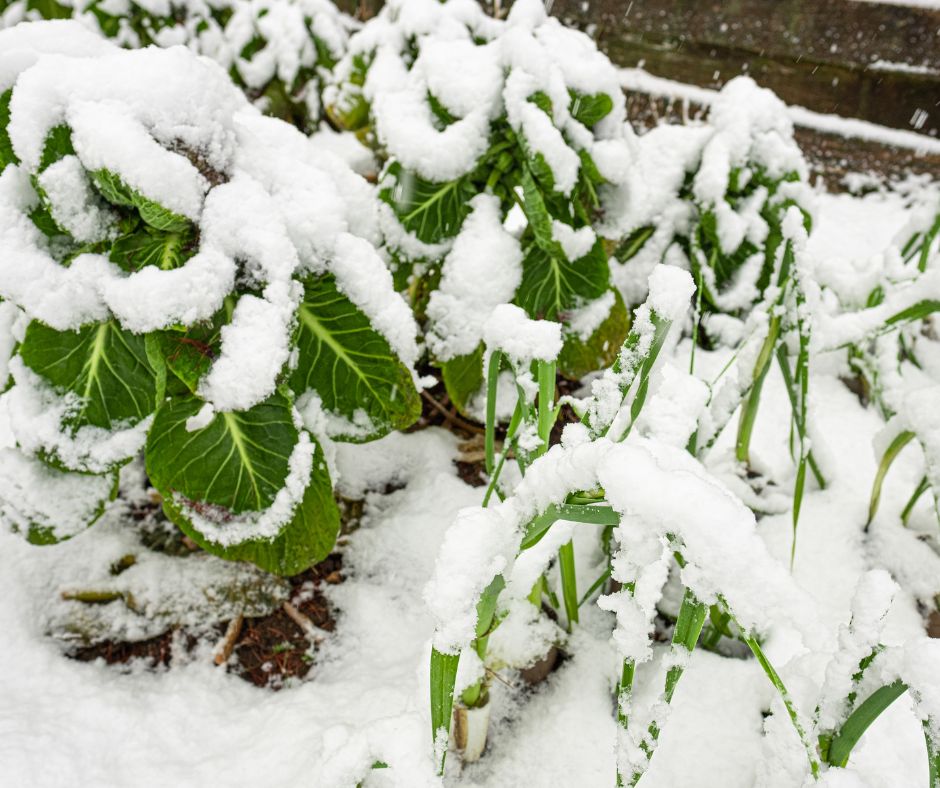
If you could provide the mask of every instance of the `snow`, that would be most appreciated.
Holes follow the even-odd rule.
[[[920,153],[940,153],[940,140],[918,133],[890,128],[866,121],[813,111],[796,105],[789,105],[786,109],[788,116],[797,125],[846,137],[862,139],[902,148],[910,149]],[[717,91],[688,85],[652,75],[640,68],[625,68],[620,71],[624,88],[648,93],[659,96],[668,96],[705,105],[712,104]],[[887,0],[895,4],[911,4],[918,0]],[[859,2],[877,2],[881,0],[855,0]],[[921,0],[921,2],[935,4],[936,0]]]
[[[430,296],[427,312],[432,325],[427,338],[429,347],[438,359],[444,361],[473,352],[482,340],[487,322],[496,307],[511,301],[521,280],[522,253],[517,239],[503,229],[497,199],[489,195],[478,195],[471,200],[471,211],[442,265],[440,285]]]
[[[516,368],[526,371],[533,360],[553,361],[561,351],[562,345],[561,324],[551,321],[530,319],[521,308],[511,304],[501,304],[491,311],[484,330],[484,341],[489,352],[499,350],[507,356]]]
[[[0,743],[0,757],[10,778],[53,785],[65,773],[75,786],[171,783],[185,787],[219,781],[235,786],[313,778],[319,786],[344,786],[365,778],[379,785],[435,785],[426,708],[428,641],[434,622],[419,592],[431,574],[445,531],[459,508],[479,503],[481,491],[462,484],[452,467],[457,441],[439,430],[395,435],[369,446],[339,446],[340,485],[349,494],[368,495],[362,527],[349,538],[343,561],[350,579],[327,592],[342,613],[336,633],[327,638],[307,682],[268,695],[211,666],[209,655],[161,672],[117,672],[103,665],[66,661],[42,630],[57,588],[75,584],[93,560],[103,565],[125,553],[130,533],[117,515],[57,547],[37,548],[0,533],[0,617],[9,646],[0,653],[0,689],[6,701],[0,715],[7,734]],[[607,786],[613,781],[615,722],[610,699],[619,664],[609,642],[611,616],[586,604],[580,625],[565,647],[572,657],[533,695],[493,682],[494,717],[485,758],[461,772],[449,758],[449,785],[549,784],[566,774],[586,786]],[[769,707],[774,692],[755,662],[696,651],[675,695],[671,714],[645,780],[654,788],[693,783],[708,788],[750,788],[763,768],[762,711]],[[807,493],[795,579],[810,593],[834,640],[839,625],[848,619],[854,583],[868,560],[860,539],[866,495],[875,467],[867,445],[879,422],[832,376],[821,381],[822,427],[829,439],[841,446],[832,490]],[[927,785],[920,725],[902,697],[864,738],[852,762],[871,784],[896,788]],[[787,464],[785,425],[770,431],[787,405],[781,385],[771,378],[766,411],[760,413],[754,449],[782,468]],[[912,602],[900,598],[886,623],[892,639],[909,638],[922,625]],[[757,530],[783,562],[788,555],[788,515],[764,519]],[[642,703],[654,686],[641,665],[636,703]],[[889,510],[906,492],[887,486],[885,506]],[[377,758],[390,764],[390,771],[368,772]],[[787,658],[777,650],[770,655],[779,668]],[[380,492],[388,482],[406,487],[389,493]],[[655,668],[662,649],[655,649],[649,671]]]
[[[818,785],[918,788],[927,784],[921,720],[940,725],[936,670],[940,644],[925,637],[923,615],[940,591],[935,510],[925,499],[904,527],[898,514],[922,475],[940,485],[935,338],[920,326],[904,334],[922,359],[921,369],[899,360],[897,334],[874,336],[886,316],[939,290],[935,255],[922,275],[890,247],[912,212],[910,195],[878,193],[861,198],[819,195],[817,231],[806,239],[800,211],[791,207],[782,227],[794,246],[805,299],[800,316],[813,324],[809,435],[828,482],[825,490],[808,481],[791,569],[793,441],[790,405],[780,372],[773,367],[764,385],[747,478],[734,460],[733,418],[772,316],[764,304],[746,317],[711,320],[733,347],[692,351],[685,330],[694,290],[691,276],[667,245],[690,218],[670,204],[687,172],[695,172],[695,198],[717,210],[722,247],[762,238],[756,211],[765,195],[733,214],[722,206],[728,174],[745,156],[780,172],[802,166],[788,140],[794,113],[742,80],[715,99],[712,130],[654,131],[636,141],[623,129],[618,78],[583,35],[566,33],[536,0],[516,2],[505,24],[486,19],[470,0],[398,2],[355,46],[379,49],[368,91],[378,115],[399,124],[425,90],[455,89],[439,98],[458,119],[450,138],[420,111],[405,118],[401,157],[425,173],[458,175],[475,154],[457,143],[505,104],[510,118],[553,167],[559,189],[572,184],[572,152],[612,141],[602,158],[623,209],[621,230],[661,223],[651,242],[656,254],[617,281],[633,305],[636,347],[621,356],[622,371],[591,380],[588,423],[568,424],[561,440],[520,474],[512,467],[505,500],[482,507],[483,490],[461,482],[454,463],[467,449],[441,428],[394,434],[370,445],[322,446],[341,496],[364,500],[360,523],[341,539],[346,582],[325,588],[339,623],[324,639],[309,676],[276,694],[253,688],[212,664],[212,627],[235,610],[215,603],[215,588],[254,579],[256,571],[199,554],[181,560],[142,550],[126,501],[114,502],[92,529],[83,528],[112,490],[111,477],[53,471],[29,455],[43,453],[85,471],[105,471],[138,454],[150,421],[102,429],[62,430],[77,401],[49,390],[18,358],[8,364],[15,384],[0,399],[0,630],[0,760],[4,780],[16,785],[234,785],[400,786],[611,785],[618,761],[646,762],[636,746],[653,720],[663,729],[643,785],[735,788],[814,784],[784,706],[755,660],[667,647],[647,637],[686,586],[705,604],[726,605],[747,633],[760,636],[811,736],[840,722],[860,659],[885,646],[859,684],[863,694],[900,677],[911,688],[864,736],[847,770],[826,769]],[[15,143],[25,162],[0,175],[2,373],[27,316],[63,329],[113,317],[140,332],[212,315],[241,276],[251,287],[222,331],[222,350],[200,388],[207,403],[185,426],[193,432],[272,393],[286,365],[301,276],[329,274],[410,367],[420,358],[415,322],[377,250],[390,217],[340,159],[247,106],[218,69],[181,48],[128,53],[84,43],[75,26],[50,26],[41,43],[3,47],[14,35],[0,32],[0,77],[22,72],[14,94]],[[510,302],[519,279],[520,243],[500,220],[495,198],[481,194],[445,258],[441,287],[429,304],[431,350],[443,358],[471,351],[482,340],[522,370],[561,351],[562,325],[530,319]],[[38,200],[30,183],[47,129],[64,119],[75,131],[76,152],[39,175],[58,221],[90,239],[112,231],[88,198],[86,170],[114,166],[131,186],[199,224],[200,249],[181,269],[124,274],[101,255],[85,254],[63,267],[26,217]],[[581,593],[607,565],[596,526],[559,520],[537,546],[517,556],[525,523],[571,494],[599,490],[621,518],[610,540],[612,578],[625,586],[586,602],[570,635],[527,599],[540,577],[558,593],[557,547],[573,541]],[[490,744],[479,763],[463,765],[452,755],[443,781],[430,754],[428,660],[431,647],[462,655],[458,685],[490,676]],[[100,636],[151,637],[171,621],[209,636],[191,655],[177,647],[169,670],[75,662],[62,655],[78,624]],[[276,534],[305,492],[315,439],[300,429],[287,482],[269,510],[222,523],[187,508],[202,533],[222,544]],[[674,323],[651,375],[645,408],[628,436],[624,400],[652,340],[654,317]],[[876,519],[866,528],[867,500],[883,440],[906,426],[919,438],[893,465]],[[506,579],[487,661],[468,658],[477,623],[476,599],[498,573]],[[567,87],[615,92],[615,112],[589,133],[567,114]],[[883,366],[875,403],[865,408],[848,388],[848,340]],[[638,662],[627,733],[616,727],[614,696],[623,658]],[[554,646],[567,656],[543,684],[529,690],[519,674]],[[596,241],[593,232],[558,224],[552,234],[572,260]],[[315,391],[298,400],[293,422],[329,432]],[[69,541],[39,549],[11,532],[34,520]],[[612,294],[582,307],[570,330],[590,333],[611,307]],[[254,66],[294,74],[294,40]],[[120,597],[95,609],[64,597],[89,587]],[[175,142],[197,149],[223,181],[213,186]],[[660,691],[672,666],[686,668],[670,708]],[[299,6],[260,16],[270,40]],[[671,146],[677,160],[650,189],[641,188]],[[410,71],[400,61],[407,37],[425,42]],[[525,99],[534,86],[553,99],[552,117]],[[150,102],[130,89],[134,77],[150,85]],[[110,567],[128,554],[140,560],[118,575]],[[883,305],[865,308],[875,286],[886,291]],[[282,600],[282,581],[270,580],[270,605]],[[685,449],[694,433],[703,447],[696,459]],[[744,304],[749,281],[741,281],[732,296]],[[133,463],[122,472],[125,482],[143,472]],[[899,411],[887,431],[880,411]]]

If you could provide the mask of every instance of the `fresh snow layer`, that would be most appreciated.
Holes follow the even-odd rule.
[[[7,645],[0,653],[0,728],[0,760],[5,778],[14,785],[101,787],[289,784],[302,781],[319,786],[438,786],[431,761],[427,693],[427,664],[433,620],[420,595],[431,573],[445,532],[459,509],[480,503],[482,489],[463,485],[455,473],[456,439],[433,429],[419,434],[392,436],[367,446],[339,445],[340,489],[347,495],[367,496],[363,525],[350,539],[343,558],[348,581],[326,591],[341,615],[336,633],[326,638],[308,680],[275,694],[258,690],[212,666],[211,655],[156,673],[68,661],[44,632],[55,611],[58,592],[102,571],[128,549],[127,526],[115,516],[58,546],[37,548],[10,534],[0,534],[0,621]],[[485,758],[460,772],[457,758],[450,757],[445,785],[489,786],[565,784],[603,788],[613,784],[615,727],[611,692],[620,665],[609,641],[612,615],[586,604],[580,627],[564,646],[572,658],[532,695],[493,681],[493,719]],[[704,788],[780,788],[800,784],[767,767],[798,746],[788,726],[775,732],[777,752],[767,752],[761,733],[763,711],[771,706],[774,693],[756,663],[696,652],[676,692],[673,710],[645,781],[653,788],[692,784]],[[839,627],[847,622],[857,580],[870,562],[861,540],[865,500],[875,466],[869,443],[879,424],[834,377],[819,377],[822,430],[840,451],[829,491],[809,491],[801,524],[795,579],[812,598],[834,649]],[[922,733],[904,697],[865,736],[852,760],[870,785],[898,788],[927,787]],[[771,468],[790,468],[785,437],[786,396],[778,377],[767,381],[767,409],[758,416],[754,450]],[[887,642],[897,644],[922,630],[912,599],[902,592],[884,623]],[[802,672],[789,640],[771,635],[766,646],[799,701]],[[762,520],[757,532],[784,566],[789,554],[790,520],[786,514]],[[886,488],[885,509],[900,508],[915,472],[901,460]],[[574,531],[583,588],[591,581],[589,559],[597,558],[589,530]],[[638,674],[638,702],[650,697],[662,652],[658,646]],[[508,659],[524,653],[524,644],[507,628],[498,652]],[[370,772],[374,760],[384,760],[391,769]],[[405,488],[380,494],[388,483]],[[512,670],[499,672],[515,686]],[[823,665],[810,673],[821,682]]]
[[[786,503],[757,521],[740,500],[750,489],[728,467],[734,429],[725,431],[701,465],[683,453],[692,413],[705,406],[705,391],[687,375],[690,345],[666,344],[637,433],[624,444],[589,443],[583,426],[568,427],[563,442],[529,470],[511,504],[479,509],[484,490],[463,484],[456,473],[457,439],[438,429],[391,436],[369,445],[336,445],[333,461],[340,493],[366,499],[361,526],[343,545],[346,582],[325,589],[339,617],[336,632],[326,636],[308,678],[273,695],[215,668],[204,649],[167,670],[121,669],[67,660],[49,632],[63,614],[61,592],[103,576],[135,543],[119,505],[89,530],[76,533],[58,507],[64,493],[91,508],[94,496],[71,477],[39,480],[32,465],[3,462],[0,484],[51,484],[52,498],[28,500],[36,512],[73,534],[70,541],[40,549],[0,529],[0,783],[20,786],[240,786],[305,784],[325,786],[440,786],[431,757],[427,664],[432,641],[453,649],[465,644],[476,620],[468,601],[498,571],[507,570],[509,619],[493,639],[493,653],[505,664],[492,684],[490,743],[482,761],[464,767],[451,755],[444,786],[609,786],[614,783],[616,727],[612,694],[624,652],[641,658],[634,700],[638,707],[654,705],[669,653],[628,634],[646,624],[665,581],[662,537],[673,532],[683,543],[689,563],[681,578],[710,601],[720,590],[747,626],[758,624],[766,649],[804,715],[810,715],[825,683],[833,698],[844,684],[844,664],[828,660],[842,642],[855,655],[877,636],[890,648],[876,670],[920,684],[923,708],[936,708],[936,643],[898,651],[924,634],[918,605],[940,592],[940,557],[917,535],[937,526],[926,506],[913,513],[910,530],[899,527],[896,516],[924,471],[924,457],[912,449],[899,456],[885,484],[880,511],[865,538],[867,499],[877,460],[871,446],[884,423],[838,380],[842,371],[823,354],[812,374],[814,449],[831,483],[824,491],[809,483],[800,522],[794,571],[788,572],[793,522]],[[676,694],[644,787],[785,788],[801,785],[800,747],[778,700],[756,662],[695,651]],[[515,672],[560,634],[550,625],[529,626],[524,598],[561,540],[574,539],[580,590],[589,587],[603,564],[594,527],[560,522],[532,554],[514,562],[515,525],[557,497],[559,483],[582,490],[601,480],[624,519],[616,539],[649,560],[631,566],[627,550],[614,568],[619,578],[639,570],[636,610],[611,597],[583,606],[581,623],[563,645],[570,658],[536,691],[524,690]],[[323,205],[319,219],[332,228],[328,241],[300,221],[264,222],[275,249],[289,249],[311,270],[333,270],[341,287],[407,355],[414,335],[401,336],[398,301],[374,298],[355,270],[377,271],[376,261],[345,228],[369,238],[379,219],[354,205],[356,186],[349,206]],[[853,267],[894,238],[907,219],[900,199],[876,194],[863,198],[820,196],[818,228],[807,249],[847,303],[855,296]],[[923,735],[911,699],[906,695],[870,728],[853,755],[854,770],[826,775],[826,784],[924,788],[927,779]],[[306,210],[319,199],[299,185],[311,175],[344,184],[335,160],[315,154],[298,134],[255,144],[250,174],[262,192],[274,177],[283,187],[266,217],[284,215],[297,200]],[[792,482],[788,397],[776,368],[767,377],[751,449],[755,465],[784,486]],[[557,353],[559,326],[531,321],[503,305],[486,325],[472,330],[520,362]],[[659,268],[648,284],[652,309],[679,322],[689,307],[691,277],[677,269]],[[184,579],[202,582],[235,569],[213,561],[192,574],[154,565],[139,574],[149,600],[168,599]],[[0,446],[9,445],[27,417],[43,427],[51,413],[10,396],[0,400]],[[696,351],[696,374],[707,380],[717,378],[730,353]],[[257,270],[276,281],[285,259],[259,248],[250,255]],[[238,229],[218,211],[218,225],[205,228],[220,244]],[[23,201],[22,183],[4,173],[0,198]],[[249,136],[269,123],[252,114],[234,133]],[[293,294],[273,286],[263,302],[286,307]],[[913,411],[931,438],[936,426],[923,403]],[[436,4],[406,6],[416,25]],[[185,592],[174,601],[200,623]],[[254,304],[233,330],[252,324]],[[515,260],[512,244],[503,237],[500,251]],[[194,428],[215,415],[209,409],[195,417]],[[292,174],[280,146],[299,162]],[[838,718],[841,709],[826,702],[827,718]],[[479,200],[474,215],[485,218],[486,200]],[[18,319],[5,308],[4,327]]]

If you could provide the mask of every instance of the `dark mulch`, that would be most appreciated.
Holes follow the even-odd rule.
[[[153,639],[135,642],[107,641],[90,646],[78,648],[68,655],[74,659],[81,661],[91,662],[101,658],[109,665],[129,663],[133,660],[141,660],[153,667],[167,666],[171,663],[174,632],[169,631]]]
[[[333,553],[322,562],[289,580],[292,587],[290,604],[315,627],[313,637],[309,638],[302,627],[280,607],[267,616],[244,619],[227,664],[228,671],[259,687],[276,690],[307,675],[314,663],[318,642],[317,630],[325,634],[334,631],[336,624],[335,614],[322,591],[324,584],[337,584],[343,582],[341,554]],[[171,630],[158,637],[139,642],[107,641],[72,651],[68,656],[80,661],[104,660],[108,665],[124,665],[138,660],[153,668],[169,666],[176,655],[193,652],[200,640],[195,633]],[[224,622],[211,630],[210,636],[221,642],[230,622]]]
[[[311,642],[299,624],[281,608],[266,616],[246,619],[235,645],[229,671],[258,686],[278,690],[290,679],[300,679],[308,674],[313,664],[317,645]],[[325,633],[334,631],[336,622],[329,604],[321,590],[322,584],[336,584],[342,582],[342,560],[340,554],[333,554],[324,561],[303,573],[290,579],[293,588],[290,603],[318,629]]]
[[[469,462],[458,460],[454,460],[459,478],[465,483],[473,487],[481,487],[487,485],[488,483],[485,473],[485,460],[480,460]]]

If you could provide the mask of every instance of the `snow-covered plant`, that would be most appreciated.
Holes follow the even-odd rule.
[[[853,599],[850,622],[840,629],[837,650],[828,664],[814,719],[821,759],[832,767],[845,767],[854,747],[871,724],[902,694],[909,692],[924,729],[930,788],[940,787],[940,703],[932,668],[940,654],[937,642],[925,637],[913,640],[901,646],[886,647],[881,639],[885,620],[898,586],[884,570],[872,570],[861,577]]]
[[[935,404],[940,391],[936,360],[940,351],[936,329],[936,314],[940,309],[940,256],[935,242],[940,226],[940,202],[935,192],[926,195],[915,209],[911,220],[887,249],[856,265],[859,274],[852,282],[823,270],[821,278],[822,290],[817,307],[818,343],[821,350],[844,352],[848,369],[857,376],[861,396],[873,403],[887,423],[875,444],[878,466],[870,498],[868,522],[872,522],[878,510],[883,485],[889,469],[904,447],[916,439],[923,450],[926,472],[900,515],[905,523],[921,496],[931,490],[936,505],[940,492],[940,425],[937,421]]]
[[[16,0],[23,10],[9,9],[6,15],[12,23],[22,18],[75,19],[126,48],[183,45],[218,62],[263,112],[290,122],[306,133],[314,131],[322,118],[320,96],[328,73],[343,53],[353,22],[327,0],[155,0],[44,0]]]
[[[611,573],[622,589],[599,599],[600,606],[618,616],[613,641],[624,662],[618,689],[620,737],[618,752],[618,781],[632,786],[643,776],[665,722],[672,694],[696,644],[710,605],[716,605],[731,619],[781,695],[787,713],[805,749],[809,771],[819,772],[819,759],[809,739],[809,723],[797,712],[782,680],[764,655],[756,632],[775,615],[782,615],[811,642],[815,637],[812,610],[783,567],[772,561],[756,531],[753,515],[684,450],[697,422],[693,418],[664,431],[642,420],[653,362],[672,325],[687,312],[694,288],[690,275],[674,267],[660,266],[650,280],[650,295],[619,355],[617,366],[593,384],[593,396],[582,404],[583,422],[566,426],[561,442],[532,461],[514,492],[492,507],[463,509],[445,537],[434,576],[425,594],[437,622],[431,658],[432,725],[437,757],[442,764],[460,659],[478,662],[480,637],[489,637],[518,600],[529,598],[541,605],[544,574],[557,549],[569,543],[577,523],[614,528]],[[639,707],[631,698],[635,666],[653,657],[649,633],[670,569],[678,573],[686,589],[669,654],[661,665],[664,691],[652,708]],[[562,586],[574,584],[573,572],[561,567]],[[565,604],[569,627],[578,619]]]
[[[118,469],[143,451],[149,480],[161,495],[166,515],[206,550],[284,574],[299,571],[330,551],[339,524],[324,448],[331,440],[365,441],[414,422],[421,409],[410,366],[416,361],[415,325],[373,244],[380,237],[370,185],[286,123],[260,116],[217,66],[182,48],[121,51],[72,22],[48,22],[0,31],[0,289],[4,355],[0,372],[17,447],[2,451],[0,495],[4,517],[37,544],[68,538],[95,520],[113,494]]]
[[[610,364],[628,326],[625,307],[610,283],[604,219],[606,190],[627,180],[632,133],[625,123],[624,101],[616,69],[586,36],[549,17],[539,0],[519,0],[504,21],[490,17],[471,0],[396,0],[350,39],[349,51],[336,67],[337,86],[325,95],[331,117],[371,141],[386,162],[380,178],[380,198],[385,202],[384,227],[398,287],[407,291],[425,331],[431,356],[441,367],[451,399],[463,408],[483,384],[484,327],[494,309],[508,302],[522,307],[531,318],[562,322],[565,342],[557,361],[560,373],[575,378]]]
[[[784,236],[783,223],[790,207],[799,208],[808,233],[811,224],[812,194],[807,184],[808,167],[793,137],[793,126],[782,103],[773,92],[759,87],[747,76],[732,79],[716,96],[705,123],[682,126],[662,125],[638,138],[636,164],[627,185],[619,190],[618,211],[612,211],[610,221],[617,224],[618,234],[627,239],[615,251],[614,278],[633,304],[642,300],[646,279],[652,267],[664,260],[690,269],[696,282],[700,310],[744,318],[777,283],[774,276]],[[725,320],[712,331],[715,337],[728,330]]]
[[[352,22],[328,0],[238,0],[231,5],[231,15],[224,27],[223,36],[231,60],[230,71],[234,81],[243,88],[251,101],[267,114],[289,121],[306,133],[314,132],[323,116],[321,95],[331,70],[344,52]]]
[[[737,363],[734,373],[712,397],[710,418],[694,439],[698,452],[708,448],[740,405],[735,457],[744,466],[751,466],[750,444],[764,381],[775,359],[782,371],[792,405],[794,434],[797,438],[794,525],[795,530],[808,466],[822,486],[823,474],[809,450],[807,412],[812,321],[806,303],[811,270],[805,252],[813,196],[806,183],[807,165],[793,137],[793,127],[784,105],[771,91],[760,88],[748,77],[738,77],[727,84],[714,100],[706,123],[683,126],[661,126],[638,138],[636,165],[627,184],[617,190],[617,210],[609,213],[625,240],[615,253],[614,278],[631,304],[643,298],[648,274],[663,261],[690,270],[697,287],[693,338],[696,345],[735,347]]]
[[[940,412],[937,407],[940,397],[940,385],[935,384],[914,388],[906,392],[900,406],[900,410],[887,424],[875,443],[879,462],[871,493],[868,514],[868,524],[870,525],[878,510],[884,481],[891,466],[905,447],[916,439],[922,450],[924,458],[925,474],[912,493],[901,513],[901,519],[905,524],[918,501],[928,490],[932,494],[935,512],[940,522]]]

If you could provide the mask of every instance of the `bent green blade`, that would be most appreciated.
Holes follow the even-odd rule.
[[[910,431],[904,431],[897,435],[889,445],[879,464],[873,485],[870,500],[866,528],[871,524],[879,506],[882,488],[887,473],[891,465],[901,451],[916,435]]]

